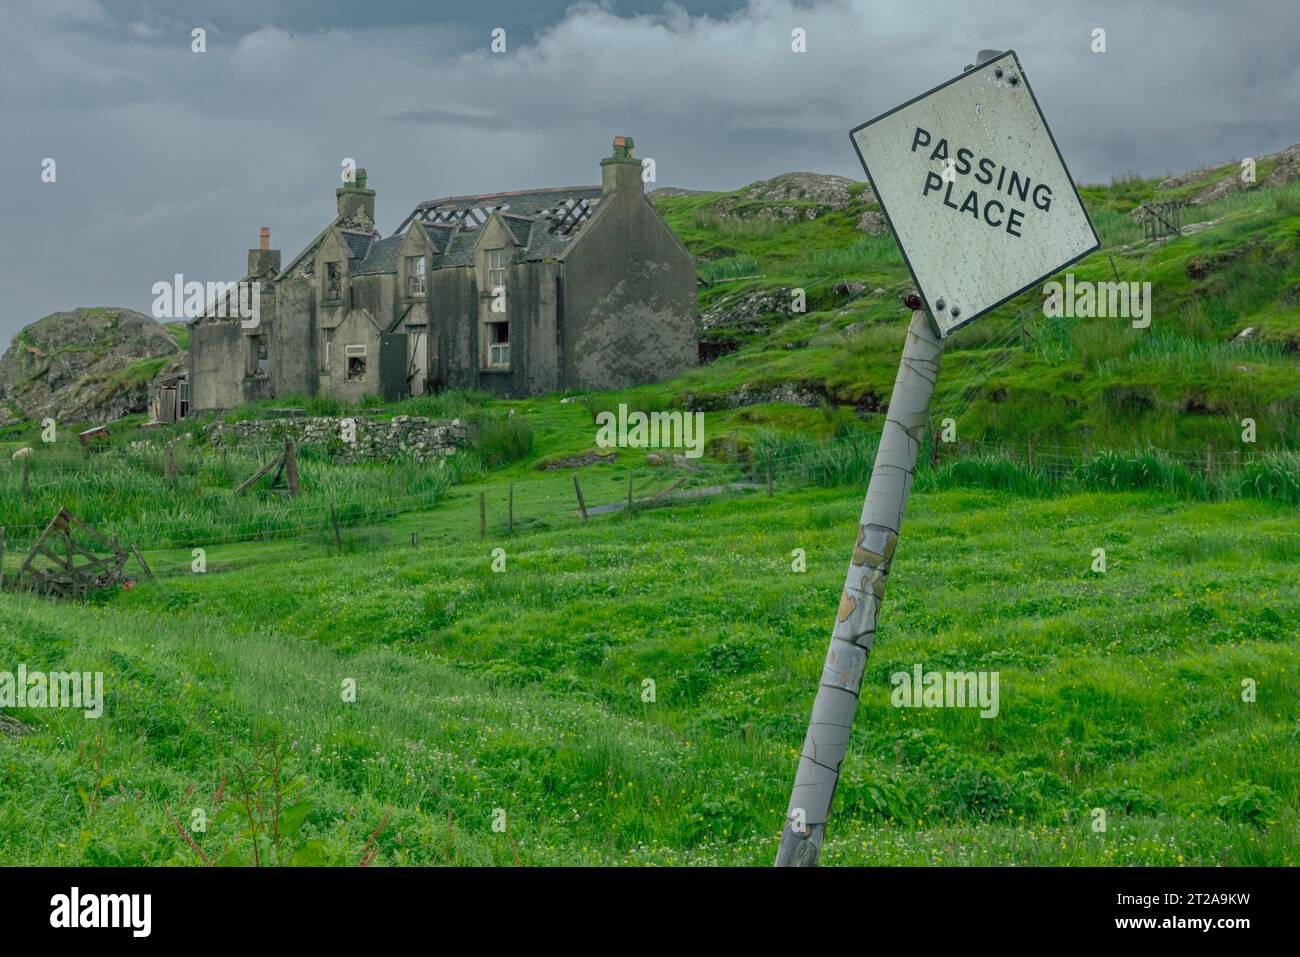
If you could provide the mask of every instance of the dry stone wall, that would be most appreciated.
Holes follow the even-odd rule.
[[[460,419],[430,419],[425,417],[400,415],[387,419],[366,418],[303,417],[250,420],[230,423],[218,422],[206,428],[207,441],[212,444],[236,446],[242,444],[267,445],[282,441],[286,435],[292,436],[297,444],[329,444],[340,461],[346,462],[379,461],[401,458],[432,461],[451,454],[470,443],[468,425]],[[351,433],[348,422],[355,425],[354,442],[345,440]]]

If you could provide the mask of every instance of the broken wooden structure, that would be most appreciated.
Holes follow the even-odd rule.
[[[109,428],[105,425],[98,426],[94,426],[78,433],[78,440],[83,447],[88,447],[93,443],[99,443],[106,442],[110,436]]]
[[[297,466],[296,448],[292,438],[286,437],[284,441],[284,450],[280,455],[270,460],[238,487],[235,493],[242,494],[275,468],[275,473],[271,481],[271,491],[283,491],[292,496],[297,496],[301,490]],[[284,485],[280,484],[283,475]]]
[[[33,545],[21,565],[13,586],[59,597],[81,598],[91,591],[115,586],[124,582],[124,568],[130,553],[114,539],[108,538],[62,507]],[[153,575],[136,552],[137,558],[151,579]]]
[[[1145,239],[1152,241],[1181,235],[1183,203],[1176,201],[1158,203],[1147,201],[1142,204],[1139,216],[1143,224]]]

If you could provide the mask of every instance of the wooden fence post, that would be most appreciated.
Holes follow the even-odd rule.
[[[296,446],[291,436],[286,436],[284,448],[285,468],[286,478],[291,496],[297,496],[300,492],[300,486],[296,458]]]
[[[486,492],[480,492],[479,508],[480,518],[480,541],[485,540],[486,534]]]
[[[335,503],[331,503],[330,508],[330,512],[331,520],[336,541],[336,545],[340,551],[342,547],[341,542],[341,536]]]
[[[132,544],[130,550],[150,581],[156,581],[155,577],[136,545]]]
[[[174,447],[174,442],[168,442],[165,448],[166,472],[169,483],[175,488],[178,480],[178,470],[175,458]]]
[[[584,521],[588,521],[588,515],[586,510],[584,501],[577,472],[575,471],[573,475],[573,479],[580,513]]]
[[[629,469],[627,501],[627,509],[630,514],[633,508],[633,473]]]

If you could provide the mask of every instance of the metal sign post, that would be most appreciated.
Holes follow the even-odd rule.
[[[908,303],[914,309],[864,503],[855,544],[800,759],[776,860],[777,866],[813,866],[818,861],[836,785],[848,745],[862,681],[928,416],[946,336],[1099,247],[1099,241],[1039,109],[1015,52],[981,51],[978,64],[950,81],[854,130],[851,137],[920,293]]]

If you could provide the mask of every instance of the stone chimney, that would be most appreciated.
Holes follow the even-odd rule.
[[[613,152],[611,156],[600,161],[602,172],[602,195],[608,195],[615,192],[644,192],[641,161],[634,156],[634,140],[630,137],[616,136],[613,142]]]
[[[375,191],[366,188],[367,175],[364,169],[358,168],[355,172],[355,180],[336,190],[337,208],[338,215],[342,221],[341,225],[374,229]]]
[[[255,276],[261,275],[269,270],[278,273],[281,266],[281,250],[270,248],[270,231],[268,227],[261,227],[259,247],[248,251],[248,275]]]

